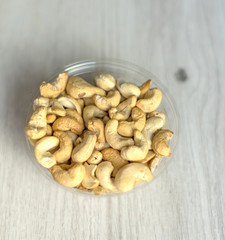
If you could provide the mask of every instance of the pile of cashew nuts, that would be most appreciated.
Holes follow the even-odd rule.
[[[118,192],[126,192],[131,190],[138,184],[144,181],[148,182],[153,179],[153,173],[163,157],[172,155],[168,143],[174,133],[165,128],[165,115],[161,112],[156,111],[162,100],[162,92],[156,88],[150,88],[151,80],[147,81],[140,87],[121,78],[116,81],[111,74],[101,73],[94,77],[95,86],[78,76],[68,77],[67,73],[61,73],[53,83],[42,82],[40,89],[40,97],[34,100],[33,105],[34,111],[27,123],[25,129],[28,141],[34,146],[34,154],[37,161],[44,167],[49,169],[55,181],[66,187],[74,187],[84,191],[92,192],[96,194]]]

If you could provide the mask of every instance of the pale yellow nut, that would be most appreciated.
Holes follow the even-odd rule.
[[[94,79],[96,84],[96,86],[97,86],[105,90],[105,91],[109,91],[113,89],[115,86],[116,81],[115,80],[113,76],[109,74],[105,73],[101,73],[97,75],[96,75]]]
[[[148,165],[152,173],[154,173],[157,167],[160,163],[162,159],[163,158],[159,156],[155,156],[151,161],[150,160]]]
[[[139,88],[140,90],[140,94],[139,98],[143,98],[143,97],[147,92],[149,90],[152,80],[147,80],[146,82],[142,84]]]
[[[62,96],[58,98],[58,102],[61,103],[64,108],[73,109],[77,111],[81,116],[82,112],[82,111],[80,106],[77,100],[70,96],[65,94],[65,95]]]
[[[52,132],[52,128],[48,123],[47,125],[47,129],[46,134],[47,136],[51,136],[53,131]]]
[[[120,78],[117,81],[116,86],[117,88],[124,97],[127,98],[131,96],[136,96],[138,98],[140,94],[140,91],[139,86],[138,88],[135,84],[128,82],[125,81],[127,80]]]
[[[86,171],[85,176],[81,183],[81,185],[87,189],[92,189],[96,188],[99,184],[99,180],[95,177],[95,172],[97,168],[97,165],[93,165],[93,164],[90,165],[86,163],[84,163],[85,169]]]
[[[102,153],[100,151],[94,150],[90,157],[87,159],[87,162],[90,164],[99,164],[102,160]]]
[[[48,114],[46,117],[48,125],[49,124],[53,123],[56,119],[56,115],[54,114]]]

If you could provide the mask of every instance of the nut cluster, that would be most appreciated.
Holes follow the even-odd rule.
[[[96,86],[90,84],[78,76],[73,76],[68,79],[67,73],[61,73],[54,82],[50,83],[43,82],[40,87],[40,97],[34,100],[33,105],[34,111],[26,125],[25,130],[28,139],[33,146],[36,159],[42,166],[49,169],[55,181],[66,187],[74,187],[84,191],[91,191],[97,194],[115,192],[126,192],[131,190],[138,184],[144,181],[148,182],[153,179],[153,174],[162,157],[171,155],[167,141],[173,137],[173,132],[164,128],[166,119],[164,113],[156,111],[161,102],[162,94],[158,88],[150,88],[151,80],[147,81],[140,87],[121,78],[116,81],[112,75],[103,73],[98,74],[94,79]]]

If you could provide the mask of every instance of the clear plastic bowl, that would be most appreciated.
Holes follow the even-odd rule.
[[[163,112],[166,116],[166,126],[164,126],[174,132],[174,135],[172,139],[169,143],[171,149],[172,155],[171,157],[163,157],[163,159],[156,169],[154,173],[154,179],[158,177],[162,171],[166,168],[174,156],[175,152],[175,148],[178,140],[178,132],[179,128],[178,121],[178,115],[173,98],[169,94],[167,89],[161,83],[156,76],[144,69],[138,66],[128,62],[120,60],[110,59],[102,60],[89,60],[77,62],[64,67],[65,68],[60,69],[52,76],[46,82],[51,82],[55,80],[59,73],[63,72],[67,72],[69,76],[79,76],[83,78],[88,82],[93,83],[94,76],[100,72],[109,73],[115,77],[115,79],[121,77],[126,79],[134,83],[139,86],[149,79],[153,80],[150,88],[155,87],[159,88],[162,92],[163,96],[162,101],[160,105],[157,110]],[[33,147],[27,139],[27,143],[29,151],[29,157],[32,161],[48,179],[52,182],[58,183],[54,181],[51,174],[49,170],[41,166],[36,160],[33,153]],[[67,188],[60,185],[60,186],[73,192],[91,195],[96,196],[91,192],[85,192],[75,188]],[[135,187],[132,191],[140,189],[149,184],[144,182]],[[32,104],[28,110],[27,121],[31,115],[33,111]],[[39,96],[39,90],[31,101],[33,102],[34,99]],[[106,196],[118,194],[122,193],[115,193],[113,194],[106,194]],[[98,197],[103,195],[101,193]]]

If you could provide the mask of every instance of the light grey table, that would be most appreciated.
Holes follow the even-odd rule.
[[[29,0],[0,0],[0,7],[0,135],[0,240],[14,239],[77,239],[94,239],[98,240],[113,239],[142,240],[157,239],[174,240],[225,239],[225,136],[225,0],[156,1],[152,0],[131,1],[125,0],[121,1],[81,0],[72,1],[46,0],[33,1]],[[57,68],[78,60],[102,57],[118,58],[133,62],[149,70],[159,77],[175,99],[180,116],[180,130],[179,143],[176,156],[165,172],[144,190],[118,197],[100,198],[90,198],[73,194],[50,182],[40,174],[28,157],[25,148],[24,126],[27,109],[41,81],[46,80]],[[182,75],[180,69],[184,70],[187,76],[186,81]]]

